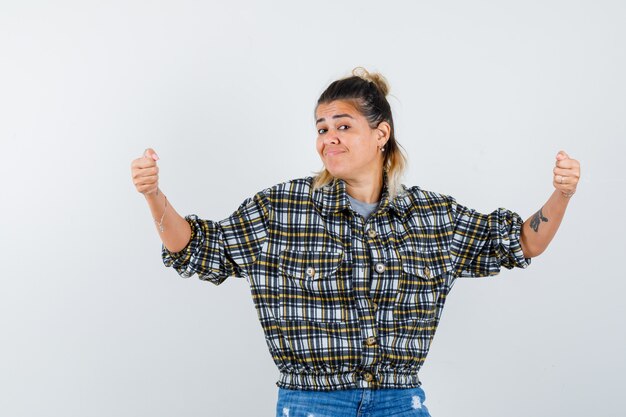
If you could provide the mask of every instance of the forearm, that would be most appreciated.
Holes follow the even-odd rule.
[[[555,190],[545,204],[534,214],[526,220],[523,224],[521,232],[521,243],[525,256],[531,258],[539,255],[544,252],[556,233],[560,225],[569,202],[570,198],[564,196],[561,191]]]
[[[189,224],[185,219],[177,213],[169,200],[167,200],[167,207],[165,207],[166,203],[166,198],[159,188],[158,193],[154,194],[144,195],[149,206],[152,216],[156,221],[153,222],[162,241],[166,248],[171,252],[179,252],[187,246],[191,237],[191,228]],[[157,222],[159,222],[163,217],[163,221],[161,224],[163,228],[163,232],[161,232]]]

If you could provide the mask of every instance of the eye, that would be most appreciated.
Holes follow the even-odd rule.
[[[346,130],[350,128],[350,126],[346,125],[340,125],[338,128],[338,130]],[[324,134],[327,130],[328,129],[321,128],[317,130],[318,135],[319,134]]]

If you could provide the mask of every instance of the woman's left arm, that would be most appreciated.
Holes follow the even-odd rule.
[[[525,257],[530,258],[535,257],[543,253],[556,233],[563,217],[571,196],[575,193],[580,176],[580,165],[578,161],[570,158],[564,151],[559,151],[556,157],[554,172],[553,184],[556,189],[545,204],[533,215],[524,222],[522,226],[520,242]]]

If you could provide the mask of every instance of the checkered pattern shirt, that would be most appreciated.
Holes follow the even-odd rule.
[[[457,277],[484,277],[498,274],[501,268],[527,267],[532,259],[524,257],[520,243],[522,220],[518,214],[502,207],[486,215],[457,203],[455,198],[413,186],[404,187],[395,199],[389,199],[385,176],[380,205],[366,221],[350,207],[344,180],[337,180],[313,192],[311,176],[281,183],[247,198],[232,215],[221,221],[204,220],[193,213],[184,217],[191,226],[192,235],[187,247],[173,254],[162,244],[162,259],[165,266],[172,267],[183,277],[197,276],[218,286],[229,276],[246,278],[270,353],[279,371],[278,387],[308,390],[329,390],[359,388],[407,388],[421,386],[417,373],[425,360],[447,297]]]

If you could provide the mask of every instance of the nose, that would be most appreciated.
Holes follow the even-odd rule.
[[[338,135],[338,131],[334,129],[329,129],[326,134],[324,138],[324,143],[327,144],[337,144],[339,141]]]

